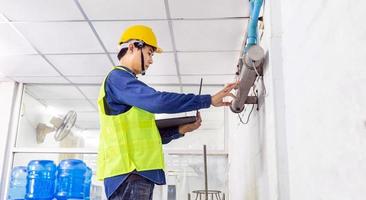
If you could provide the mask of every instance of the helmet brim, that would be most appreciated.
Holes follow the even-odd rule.
[[[156,48],[155,52],[158,53],[162,53],[163,51],[164,50],[159,47],[156,47]]]

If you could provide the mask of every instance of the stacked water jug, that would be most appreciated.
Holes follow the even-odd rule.
[[[62,160],[57,167],[53,161],[49,160],[33,160],[29,162],[27,167],[14,167],[11,174],[9,193],[8,199],[14,200],[17,199],[42,200],[51,200],[55,198],[58,200],[75,199],[90,199],[90,190],[92,171],[83,161],[75,159],[68,159],[66,160]]]

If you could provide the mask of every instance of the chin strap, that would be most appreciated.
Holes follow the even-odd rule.
[[[140,48],[141,52],[141,75],[145,75],[144,58],[143,53],[142,51],[142,48]]]
[[[137,41],[135,42],[134,43],[134,44],[137,48],[141,50],[141,75],[145,75],[144,59],[144,56],[142,50],[145,45],[146,44],[142,41]]]

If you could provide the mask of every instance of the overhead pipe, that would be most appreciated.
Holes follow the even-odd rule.
[[[250,17],[247,29],[247,40],[246,45],[244,50],[246,53],[248,49],[252,46],[257,44],[257,32],[258,20],[260,12],[261,7],[263,3],[263,0],[250,0]]]
[[[262,68],[264,61],[264,51],[258,44],[257,36],[258,19],[263,1],[264,0],[250,0],[250,17],[247,30],[246,37],[243,43],[241,52],[239,60],[237,65],[238,69],[237,75],[240,77],[238,86],[236,90],[236,97],[230,107],[233,113],[238,113],[242,112],[246,104],[257,104],[258,100],[255,96],[248,96],[250,89],[253,85],[257,76],[262,74]]]

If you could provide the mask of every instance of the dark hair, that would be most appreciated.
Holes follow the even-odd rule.
[[[129,48],[124,48],[120,50],[117,56],[118,58],[119,61],[126,53],[128,49]]]

